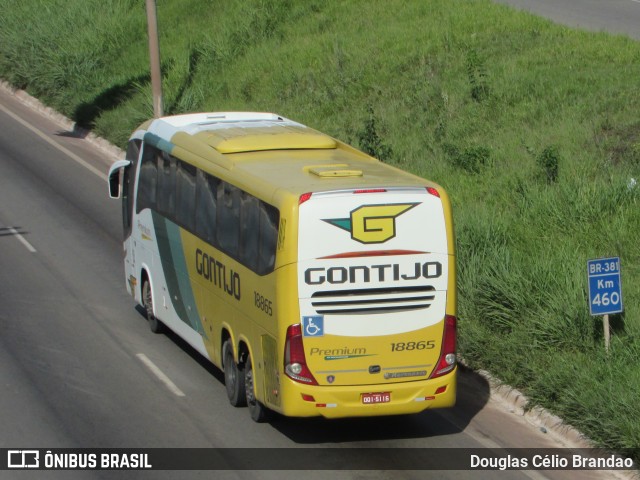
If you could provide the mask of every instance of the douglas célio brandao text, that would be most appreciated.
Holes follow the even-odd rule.
[[[497,470],[538,469],[542,470],[549,469],[585,470],[592,469],[596,470],[611,469],[634,469],[634,461],[630,458],[625,458],[612,454],[596,456],[566,453],[568,454],[529,454],[521,456],[514,455],[498,456],[471,454],[469,458],[469,468],[474,469]]]

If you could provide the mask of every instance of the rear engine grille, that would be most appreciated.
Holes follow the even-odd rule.
[[[315,309],[317,314],[338,314],[342,315],[355,314],[371,314],[422,309],[429,308],[435,297],[435,288],[431,286],[417,286],[413,287],[401,287],[345,290],[337,291],[324,291],[312,293],[312,305]]]

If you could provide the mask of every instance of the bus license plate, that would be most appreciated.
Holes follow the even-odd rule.
[[[371,404],[386,403],[390,402],[390,392],[380,392],[378,393],[365,393],[361,394],[362,404]]]

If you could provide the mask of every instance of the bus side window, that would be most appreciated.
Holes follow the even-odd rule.
[[[240,245],[239,256],[240,262],[254,271],[258,271],[259,226],[260,219],[259,214],[260,203],[258,199],[249,194],[242,192],[241,199]]]
[[[145,208],[156,209],[157,187],[157,172],[156,155],[158,150],[144,143],[141,164],[138,193],[136,203],[136,212],[139,213]]]
[[[260,202],[259,237],[258,267],[256,271],[260,274],[265,274],[270,272],[274,269],[278,235],[279,211],[274,207],[263,202]]]
[[[216,233],[217,209],[217,189],[220,182],[217,178],[198,170],[196,180],[196,205],[195,230],[197,235],[210,244],[215,244]]]
[[[219,248],[229,255],[237,258],[239,244],[240,230],[240,210],[241,206],[240,197],[241,191],[236,187],[225,182],[221,182],[218,187],[217,198],[217,237]]]
[[[158,212],[164,216],[173,220],[175,216],[176,170],[176,159],[165,152],[158,151],[157,162],[158,160],[157,208]]]
[[[196,191],[196,167],[181,161],[177,161],[176,209],[176,217],[183,226],[192,232],[195,231],[196,218],[195,213]]]
[[[133,210],[135,172],[137,171],[137,166],[141,143],[141,140],[133,139],[128,144],[125,158],[132,163],[128,168],[123,169],[122,186],[122,202],[123,224],[125,239],[131,234]]]

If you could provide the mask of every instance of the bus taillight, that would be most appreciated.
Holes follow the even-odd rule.
[[[358,189],[353,192],[355,194],[375,193],[382,193],[387,192],[387,190],[382,188],[373,188],[371,189]]]
[[[304,203],[310,199],[312,195],[312,192],[308,192],[301,195],[300,194],[299,201],[299,205],[303,204]]]
[[[431,378],[437,378],[451,371],[456,366],[456,316],[446,315],[445,320],[442,348],[440,356],[436,367],[430,377]]]
[[[432,195],[437,197],[440,198],[440,194],[436,188],[430,187],[426,187],[427,192]]]
[[[307,367],[302,338],[302,329],[300,324],[296,324],[288,327],[286,335],[285,350],[285,371],[286,375],[295,381],[309,385],[319,385]]]

